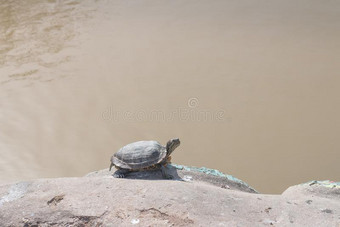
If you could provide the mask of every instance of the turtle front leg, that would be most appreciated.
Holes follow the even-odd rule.
[[[168,170],[167,170],[166,166],[162,165],[161,167],[162,175],[164,179],[173,179],[174,177],[172,175],[168,174]]]
[[[118,178],[125,178],[126,176],[130,171],[125,169],[120,169],[116,171],[115,171],[113,175],[113,177]]]

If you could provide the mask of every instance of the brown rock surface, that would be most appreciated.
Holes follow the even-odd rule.
[[[114,179],[107,169],[89,174],[85,177],[72,178],[41,179],[32,181],[0,186],[0,226],[142,226],[336,226],[340,226],[340,184],[327,182],[314,182],[290,187],[281,195],[271,195],[259,194],[242,182],[236,181],[194,170],[182,169],[172,169],[176,174],[176,180],[161,180],[159,171],[134,173],[127,179]]]

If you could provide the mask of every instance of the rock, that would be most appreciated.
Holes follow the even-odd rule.
[[[257,191],[244,182],[230,175],[224,174],[217,170],[203,167],[199,168],[195,167],[189,167],[181,165],[170,164],[166,166],[170,175],[174,176],[174,180],[181,181],[191,181],[202,182],[220,187],[225,188],[247,192],[253,193],[257,193]],[[135,172],[129,174],[126,178],[133,179],[156,180],[163,180],[161,173],[158,169],[153,171]],[[114,169],[111,173],[107,169],[99,171],[93,172],[86,175],[87,177],[108,176],[112,176]]]
[[[172,165],[168,167],[175,176],[175,180],[163,180],[159,171],[137,172],[130,175],[128,179],[119,179],[113,178],[107,169],[91,173],[84,177],[72,178],[41,179],[32,181],[0,186],[0,226],[147,226],[288,226],[338,226],[340,222],[340,183],[330,182],[318,182],[292,186],[281,195],[268,195],[260,194],[240,180],[211,169]]]

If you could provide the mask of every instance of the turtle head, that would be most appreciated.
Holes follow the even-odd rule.
[[[180,145],[180,140],[177,138],[173,138],[175,139],[172,139],[168,141],[166,146],[167,156],[170,156],[173,151]]]

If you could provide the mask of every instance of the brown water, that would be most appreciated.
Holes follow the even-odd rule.
[[[173,162],[180,164],[211,167],[238,177],[264,193],[279,193],[291,185],[315,179],[328,179],[340,181],[339,149],[340,145],[340,64],[340,1],[288,0],[168,1],[149,0],[141,1],[32,1],[17,1],[0,2],[0,182],[46,177],[80,176],[92,171],[109,167],[109,157],[123,145],[139,140],[157,140],[164,144],[170,138],[179,137],[183,143],[173,154]]]

